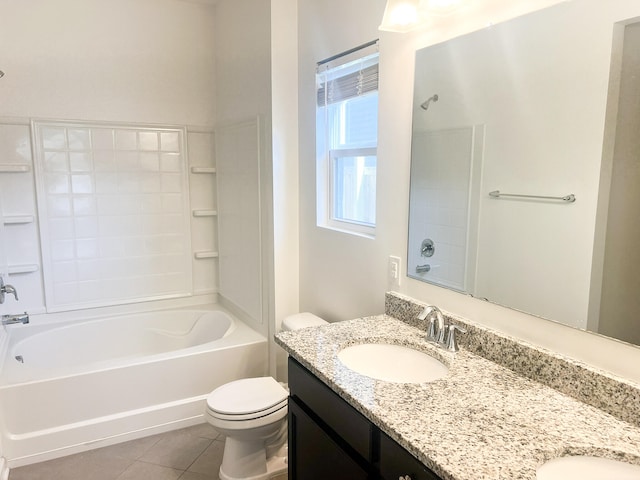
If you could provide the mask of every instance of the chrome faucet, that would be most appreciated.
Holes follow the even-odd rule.
[[[2,322],[1,320],[2,325],[9,325],[21,323],[22,324],[29,324],[29,316],[26,311],[24,314],[8,315],[2,315]]]
[[[434,305],[427,305],[417,317],[420,320],[429,320],[429,325],[427,333],[427,341],[435,343],[438,346],[443,347],[450,351],[455,352],[459,350],[456,338],[456,331],[466,334],[466,330],[458,325],[452,324],[447,324],[440,309]]]
[[[18,295],[16,289],[12,285],[6,284],[5,284],[3,279],[0,275],[0,304],[4,303],[6,294],[13,294],[15,298],[16,301],[18,301]]]
[[[427,305],[418,316],[418,319],[423,320],[429,320],[429,327],[427,335],[427,340],[439,344],[444,344],[446,329],[446,323],[443,315],[440,309],[434,305]]]

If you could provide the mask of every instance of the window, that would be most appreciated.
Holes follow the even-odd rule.
[[[366,45],[318,64],[316,79],[317,91],[316,126],[317,166],[317,222],[319,226],[372,237],[375,235],[376,213],[377,128],[378,122],[378,52],[371,53],[371,49],[377,49],[377,42]]]

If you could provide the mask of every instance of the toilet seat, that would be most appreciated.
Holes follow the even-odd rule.
[[[278,417],[285,416],[286,410],[288,393],[286,389],[271,377],[258,377],[238,380],[228,383],[214,390],[207,398],[207,412],[213,417],[221,420],[234,421],[242,421],[251,420],[267,416],[285,408]]]

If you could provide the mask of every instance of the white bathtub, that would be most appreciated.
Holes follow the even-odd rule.
[[[203,309],[180,309],[53,324],[8,328],[9,338],[0,374],[0,421],[2,453],[11,468],[80,451],[203,422],[206,396],[216,387],[238,378],[267,375],[267,342],[265,338],[215,304]]]

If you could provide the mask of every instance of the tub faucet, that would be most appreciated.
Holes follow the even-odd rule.
[[[419,315],[417,318],[421,320],[425,320],[429,319],[429,326],[427,334],[427,340],[440,345],[444,345],[447,326],[445,322],[444,317],[440,309],[434,305],[427,305]]]
[[[22,324],[29,324],[29,316],[26,311],[24,314],[8,315],[2,315],[2,322],[1,320],[2,325],[9,325],[21,323]]]
[[[6,294],[13,294],[15,298],[16,301],[18,301],[18,295],[16,289],[12,285],[6,284],[5,284],[3,279],[0,275],[0,304],[4,303]]]

